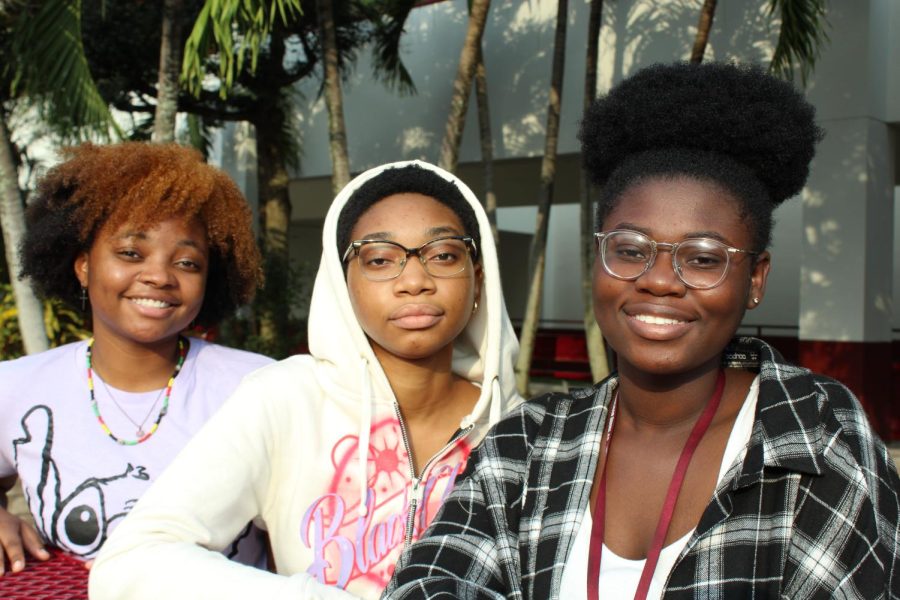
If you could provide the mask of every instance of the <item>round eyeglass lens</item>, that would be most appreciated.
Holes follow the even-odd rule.
[[[687,240],[679,244],[675,254],[674,260],[679,270],[680,275],[685,284],[697,288],[705,289],[714,287],[719,284],[724,277],[728,268],[729,258],[727,247],[714,240],[698,239],[696,240]]]
[[[651,241],[645,236],[632,232],[620,231],[611,233],[603,237],[601,245],[601,254],[604,266],[609,273],[616,277],[623,279],[634,279],[640,276],[646,269],[653,252]]]

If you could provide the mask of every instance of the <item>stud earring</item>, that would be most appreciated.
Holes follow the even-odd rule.
[[[758,297],[754,297],[752,300],[752,301],[754,305],[758,305],[760,302],[760,298]]]
[[[478,300],[475,300],[473,304],[472,314],[474,314],[477,312],[479,304],[478,306]]]
[[[88,298],[87,292],[87,288],[82,286],[81,291],[80,297],[81,303],[81,309],[83,313],[86,309],[86,305]]]

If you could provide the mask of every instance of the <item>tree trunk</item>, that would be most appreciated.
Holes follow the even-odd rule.
[[[25,222],[23,208],[17,180],[17,171],[13,158],[10,138],[4,118],[0,114],[0,181],[2,185],[0,192],[0,226],[2,230],[7,263],[17,310],[17,317],[25,351],[29,355],[49,349],[43,318],[43,309],[41,303],[28,283],[19,279],[18,275],[21,270],[17,252],[25,233]]]
[[[515,367],[518,391],[524,396],[528,396],[529,372],[540,315],[545,264],[547,236],[555,175],[565,54],[565,50],[568,8],[568,0],[558,0],[558,11],[556,24],[544,154],[541,171],[541,183],[535,234],[531,244],[530,261],[531,277],[525,315],[520,337],[520,353]]]
[[[455,172],[458,164],[459,147],[461,143],[470,92],[480,52],[482,35],[484,30],[491,0],[471,0],[467,32],[461,52],[459,65],[453,87],[450,111],[446,125],[438,165],[451,172]]]
[[[152,141],[159,143],[170,143],[175,141],[175,126],[178,102],[179,84],[179,77],[181,66],[182,49],[181,44],[181,21],[180,16],[183,0],[164,0],[157,93],[157,100]]]
[[[484,171],[485,190],[484,199],[485,207],[495,244],[499,249],[499,233],[497,227],[496,211],[497,207],[496,195],[493,186],[493,145],[490,118],[486,70],[481,49],[479,46],[478,59],[475,75],[475,84],[482,159]]]
[[[695,42],[692,50],[690,62],[696,64],[700,64],[703,59],[707,45],[710,31],[712,26],[716,8],[717,0],[705,0],[701,10]]]
[[[582,181],[580,198],[581,218],[581,256],[582,294],[584,305],[583,319],[592,378],[596,382],[605,378],[610,371],[601,332],[594,316],[592,291],[594,244],[594,202],[593,185],[586,171],[582,168]],[[598,63],[599,38],[602,22],[603,0],[591,0],[588,27],[584,98],[584,110],[588,108],[595,98],[596,94]]]
[[[260,339],[268,351],[280,355],[283,349],[279,345],[280,333],[284,331],[289,311],[287,292],[289,275],[289,245],[288,241],[291,211],[288,190],[289,177],[280,139],[285,117],[281,104],[275,100],[261,103],[259,115],[253,122],[256,130],[258,179],[260,214],[262,221],[262,246],[265,262],[266,286],[260,293],[257,315]]]
[[[324,60],[324,90],[329,118],[329,132],[330,148],[333,170],[332,185],[334,196],[350,182],[350,173],[346,131],[344,122],[342,94],[339,67],[339,62],[332,0],[317,0],[316,6]]]

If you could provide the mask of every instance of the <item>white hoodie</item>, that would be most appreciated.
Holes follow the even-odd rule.
[[[124,598],[324,598],[354,596],[377,599],[389,579],[405,540],[416,539],[430,522],[463,467],[471,449],[501,415],[521,401],[515,392],[513,366],[518,346],[502,297],[496,252],[488,219],[473,193],[457,177],[426,163],[415,161],[385,165],[363,173],[344,188],[333,202],[324,224],[323,253],[313,293],[309,319],[310,355],[292,357],[248,375],[233,395],[155,483],[105,544],[90,574],[91,599]],[[416,164],[454,182],[476,213],[481,237],[480,257],[484,278],[478,309],[454,344],[453,371],[482,387],[474,410],[459,423],[460,432],[413,478],[398,404],[387,379],[355,317],[336,244],[337,217],[359,185],[389,168]],[[214,552],[230,543],[250,519],[269,532],[277,575],[236,564]]]

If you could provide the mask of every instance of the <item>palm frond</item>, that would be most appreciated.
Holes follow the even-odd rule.
[[[122,133],[113,119],[107,104],[100,95],[90,71],[84,49],[81,32],[81,0],[44,0],[43,2],[26,4],[14,17],[11,33],[11,48],[15,61],[12,83],[12,94],[26,96],[40,108],[44,117],[66,139],[82,139],[87,132],[94,132],[108,140],[111,128],[121,139]]]
[[[374,58],[374,75],[387,86],[402,95],[412,95],[417,92],[414,82],[400,55],[400,44],[408,14],[417,5],[417,0],[362,0],[358,3],[360,12],[373,24]]]
[[[781,27],[770,67],[772,73],[789,80],[793,79],[794,69],[799,68],[803,85],[805,86],[819,56],[821,48],[828,39],[827,29],[826,0],[769,0],[769,16],[780,16]]]
[[[187,90],[195,96],[199,96],[206,73],[204,63],[211,52],[218,52],[219,58],[220,97],[225,98],[234,84],[236,74],[242,71],[248,52],[250,60],[250,70],[255,71],[260,51],[268,41],[271,30],[279,22],[285,26],[303,14],[300,0],[206,0],[196,20],[185,46],[181,79]]]
[[[212,138],[209,126],[201,116],[194,114],[187,114],[187,133],[185,142],[202,153],[204,157],[208,158],[212,145]]]

